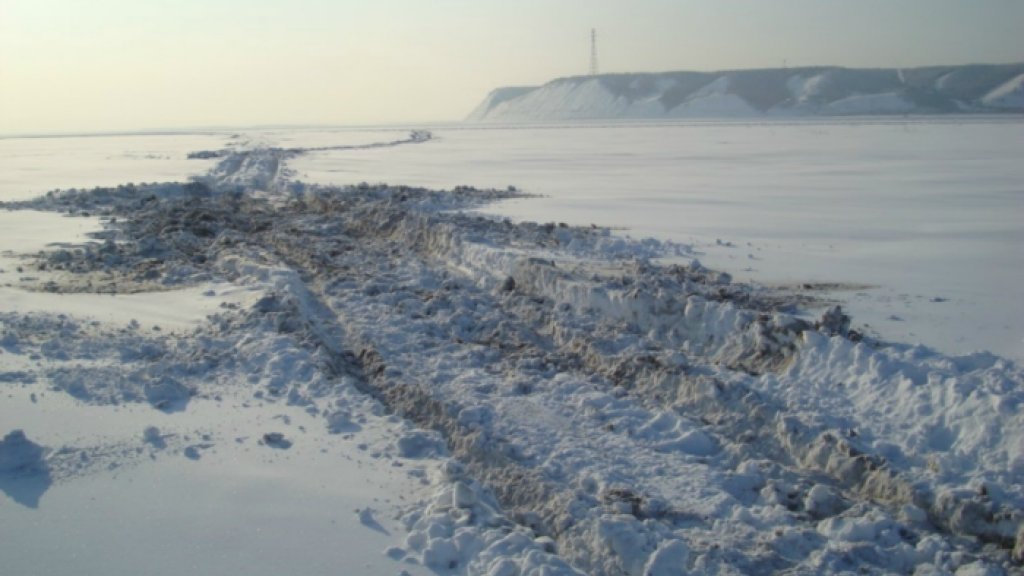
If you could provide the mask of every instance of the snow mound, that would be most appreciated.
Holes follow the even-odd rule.
[[[497,502],[478,483],[455,477],[451,483],[442,486],[433,496],[425,508],[406,515],[403,519],[408,531],[404,556],[415,558],[425,566],[439,573],[492,574],[549,574],[553,576],[577,576],[582,574],[556,555],[553,541],[549,538],[538,537],[528,528],[518,525],[503,515]]]

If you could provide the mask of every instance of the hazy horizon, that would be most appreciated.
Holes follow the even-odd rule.
[[[601,73],[739,69],[830,65],[861,68],[889,68],[976,63],[997,64],[1024,61],[1017,25],[1024,20],[1024,3],[1007,0],[907,0],[896,4],[875,0],[840,5],[812,0],[790,0],[785,3],[646,0],[631,3],[530,0],[513,4],[493,1],[441,0],[430,4],[407,0],[376,2],[311,0],[287,5],[274,0],[156,3],[104,0],[86,3],[71,0],[0,0],[0,134],[84,133],[244,126],[371,125],[459,121],[495,87],[541,84],[555,78],[586,74],[590,63],[590,29],[596,28]]]

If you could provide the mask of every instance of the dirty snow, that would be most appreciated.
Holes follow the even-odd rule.
[[[191,182],[80,189],[6,203],[10,215],[48,211],[84,228],[52,245],[4,254],[20,271],[5,277],[6,289],[30,299],[0,310],[0,514],[0,556],[11,573],[149,572],[154,573],[666,574],[1013,573],[1024,553],[1024,374],[1014,362],[988,352],[954,356],[870,334],[820,293],[743,283],[703,263],[697,246],[665,240],[631,240],[599,226],[513,222],[479,214],[497,202],[535,202],[514,188],[436,190],[404,185],[316,185],[304,182],[303,158],[403,156],[462,136],[441,131],[357,143],[228,141],[194,149],[210,169]],[[177,323],[166,315],[183,306]]]

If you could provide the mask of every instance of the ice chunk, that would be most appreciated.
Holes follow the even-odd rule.
[[[670,540],[660,544],[654,553],[649,559],[644,569],[643,574],[651,576],[674,576],[686,573],[686,565],[689,555],[689,548],[682,540]]]
[[[166,447],[166,442],[163,435],[161,434],[159,429],[155,426],[149,426],[144,429],[143,436],[143,440],[157,449],[162,449]]]
[[[44,448],[28,439],[23,430],[15,429],[8,433],[0,443],[0,473],[27,473],[43,471],[46,467],[44,459],[45,452]]]
[[[353,421],[351,412],[346,409],[340,408],[335,411],[327,415],[327,427],[330,433],[337,434],[347,432],[356,432],[361,429],[360,425]]]
[[[0,490],[16,502],[30,508],[38,508],[39,500],[52,483],[48,466],[45,459],[46,449],[28,439],[21,429],[15,429],[8,433],[0,442]]]
[[[835,515],[841,512],[845,507],[841,498],[830,488],[821,484],[816,484],[808,493],[804,501],[804,508],[806,512],[816,519],[821,519]]]
[[[438,438],[421,431],[414,431],[399,438],[396,442],[396,446],[401,456],[407,458],[421,458],[426,456],[442,454],[444,450],[442,443]]]

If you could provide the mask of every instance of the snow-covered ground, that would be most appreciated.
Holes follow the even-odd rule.
[[[469,122],[496,123],[525,122],[560,122],[589,119],[659,119],[784,118],[883,115],[919,115],[1024,112],[1024,65],[1020,64],[937,66],[917,68],[877,69],[851,69],[839,67],[809,67],[699,72],[619,73],[559,78],[535,87],[506,87],[493,90],[465,119]]]
[[[487,208],[486,212],[533,221],[608,226],[635,238],[651,237],[687,244],[704,265],[729,272],[737,279],[784,285],[834,285],[828,296],[843,304],[859,327],[887,339],[930,346],[952,355],[986,350],[1017,360],[1024,360],[1024,312],[1018,287],[1024,284],[1024,165],[1018,159],[1024,148],[1024,122],[1017,120],[954,119],[919,121],[862,118],[839,121],[560,125],[437,130],[431,145],[386,151],[323,152],[304,155],[290,163],[300,179],[313,182],[378,182],[447,188],[459,185],[504,188],[511,185],[542,198],[512,199]]]
[[[972,347],[1020,358],[1022,313],[1013,296],[1020,279],[1020,124],[1002,123],[705,124],[463,129],[440,126],[432,134],[367,130],[140,137],[154,150],[210,153],[184,163],[177,154],[74,158],[75,145],[54,138],[35,163],[14,152],[0,156],[22,174],[0,186],[0,297],[0,559],[5,574],[145,573],[730,574],[817,573],[999,574],[1019,571],[1024,547],[1024,375],[1014,362]],[[863,322],[897,310],[906,329],[942,351],[911,345],[898,330]],[[130,182],[180,181],[104,188],[119,168]],[[478,216],[486,211],[553,224],[519,223]],[[968,343],[940,334],[944,321],[957,324]],[[54,181],[79,190],[34,198]],[[1004,330],[966,320],[1000,318]],[[17,152],[20,140],[8,139],[0,150]],[[97,139],[109,151],[121,136]],[[334,187],[360,181],[396,183]]]

